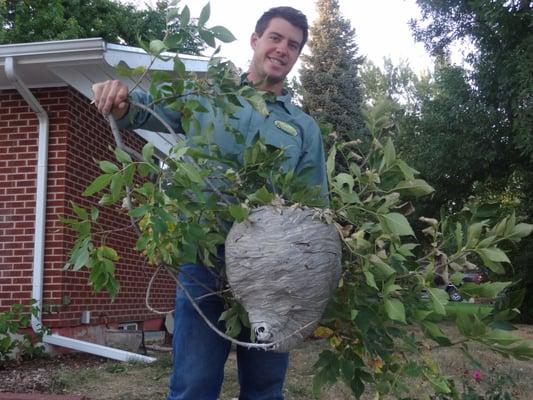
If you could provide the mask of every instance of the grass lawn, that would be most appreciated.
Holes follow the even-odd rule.
[[[0,392],[5,391],[37,392],[61,394],[83,394],[94,400],[164,400],[167,393],[168,378],[171,368],[170,353],[159,355],[158,361],[150,365],[128,364],[102,360],[95,357],[96,361],[85,356],[85,361],[57,363],[51,360],[44,362],[42,369],[28,364],[24,370],[0,370]],[[473,367],[457,347],[432,349],[433,343],[429,343],[425,346],[434,358],[438,359],[444,373],[455,378],[458,385],[465,379],[478,388],[481,394],[499,378],[506,388],[512,393],[513,399],[526,400],[533,398],[533,362],[507,359],[489,351],[476,344],[470,346],[472,354],[481,364],[482,381],[476,384],[472,378]],[[312,340],[305,343],[291,353],[291,359],[285,387],[285,400],[309,400],[314,399],[311,389],[313,376],[313,366],[321,350],[327,348],[327,342]],[[220,400],[232,400],[238,396],[239,389],[237,379],[235,353],[231,352],[226,366],[225,379]],[[323,400],[346,400],[354,398],[343,384],[339,383],[323,390],[318,399]],[[409,382],[412,389],[409,395],[411,399],[429,399],[428,383],[421,380]],[[36,374],[32,382],[39,382],[39,386],[21,386],[24,375],[30,373]],[[526,338],[533,339],[533,326],[521,326],[517,333]],[[454,327],[450,326],[445,328],[447,334],[453,340],[457,338],[457,333]],[[2,382],[7,382],[7,376],[14,377],[15,383],[11,388],[2,388]],[[372,388],[369,388],[362,399],[375,399]]]

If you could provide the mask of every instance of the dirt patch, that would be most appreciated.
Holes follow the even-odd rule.
[[[159,360],[150,365],[120,363],[85,354],[67,354],[56,358],[13,364],[4,369],[0,369],[0,392],[84,395],[93,400],[165,400],[167,392],[168,378],[171,368],[170,353],[155,354]],[[470,349],[475,358],[480,361],[483,379],[477,385],[481,392],[494,385],[494,377],[499,377],[511,392],[514,398],[522,400],[530,399],[533,391],[533,362],[507,359],[485,349],[478,345],[471,345]],[[308,341],[292,352],[285,388],[285,400],[308,400],[314,398],[311,389],[314,372],[312,367],[321,351],[328,346],[324,341]],[[443,372],[455,378],[459,385],[464,379],[473,383],[471,375],[474,368],[461,352],[458,347],[431,350],[432,355],[439,360]],[[225,378],[220,400],[232,400],[238,396],[239,389],[237,377],[235,353],[231,353],[226,365]],[[319,400],[346,400],[354,398],[345,386],[339,383],[322,391]],[[427,396],[426,382],[417,381],[412,383],[413,392],[410,398],[422,398]],[[533,326],[521,326],[517,333],[525,338],[533,339]],[[455,330],[450,327],[445,329],[452,338],[456,336]],[[374,393],[369,392],[364,398],[372,399]]]
[[[35,393],[23,394],[4,393],[0,393],[0,400],[89,400],[85,397],[78,396],[72,395],[48,395]]]
[[[4,368],[0,367],[0,393],[54,393],[54,378],[57,374],[61,374],[68,371],[74,374],[78,373],[82,374],[86,370],[91,370],[105,364],[106,360],[100,357],[81,353],[70,353],[56,356],[52,358],[43,358],[15,363],[11,363]]]

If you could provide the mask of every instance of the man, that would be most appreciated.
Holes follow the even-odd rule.
[[[278,7],[269,10],[258,20],[250,41],[254,54],[244,84],[254,83],[258,89],[271,92],[277,96],[275,101],[267,103],[269,114],[266,118],[258,113],[247,103],[237,112],[231,122],[245,137],[245,144],[237,144],[233,136],[221,129],[215,131],[214,138],[223,151],[241,153],[258,131],[268,144],[284,148],[287,157],[286,168],[294,170],[296,174],[313,167],[312,173],[307,176],[310,185],[319,186],[323,196],[327,196],[327,188],[324,151],[318,126],[314,120],[291,103],[290,96],[283,91],[284,80],[294,65],[307,39],[308,33],[307,19],[301,12],[290,7]],[[230,343],[213,332],[196,312],[181,291],[177,289],[174,333],[173,337],[174,363],[168,400],[214,400],[218,397],[223,379],[223,368],[230,350]],[[240,388],[240,400],[267,400],[283,399],[282,388],[288,364],[288,354],[238,347],[237,358]],[[153,129],[161,127],[151,115],[128,105],[128,88],[117,80],[93,85],[96,108],[105,115],[113,113],[120,127]],[[216,290],[219,285],[218,279],[211,269],[189,263],[180,268],[188,274],[180,274],[179,278],[195,298],[207,293],[205,286]],[[223,302],[216,296],[209,296],[197,301],[209,318],[216,324],[223,310]],[[179,117],[170,110],[160,107],[155,109],[169,121],[179,127]],[[150,103],[150,97],[144,94],[135,92],[129,95],[135,100],[146,104]],[[206,117],[198,114],[199,119]]]

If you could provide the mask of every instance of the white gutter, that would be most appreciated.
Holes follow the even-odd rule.
[[[36,201],[35,212],[36,216],[35,221],[34,253],[32,287],[32,298],[36,300],[39,312],[37,316],[32,315],[31,320],[32,329],[37,333],[42,329],[41,314],[43,298],[42,294],[43,290],[44,262],[45,232],[46,200],[47,189],[48,143],[49,122],[47,113],[28,88],[16,74],[14,57],[5,57],[4,69],[7,77],[19,93],[25,100],[38,117],[39,124],[37,175]],[[122,361],[130,361],[153,362],[155,358],[100,345],[55,334],[45,334],[42,342]]]

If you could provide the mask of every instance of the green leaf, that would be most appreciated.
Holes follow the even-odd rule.
[[[123,150],[117,147],[114,152],[117,160],[124,163],[131,163],[132,161],[131,156]]]
[[[88,249],[86,245],[84,245],[78,249],[75,253],[73,253],[71,258],[74,262],[73,271],[77,271],[88,264],[90,258],[90,254]]]
[[[117,253],[113,248],[106,246],[101,246],[100,249],[101,252],[104,257],[109,259],[113,261],[118,261],[119,257]]]
[[[133,69],[129,68],[126,64],[121,61],[116,66],[117,71],[120,76],[129,77],[137,76],[142,75],[145,71],[145,67],[143,66],[139,66]]]
[[[511,263],[511,262],[507,256],[504,251],[496,247],[489,247],[491,248],[487,248],[477,249],[476,252],[484,259],[489,259],[490,261],[497,262],[502,262]]]
[[[341,374],[342,378],[346,384],[350,384],[354,377],[355,368],[354,364],[351,360],[344,358],[340,360],[340,366]]]
[[[332,182],[333,178],[333,174],[335,169],[335,161],[337,149],[336,146],[332,146],[332,147],[328,155],[327,161],[326,164],[326,168],[328,180],[330,182]]]
[[[131,217],[136,218],[138,218],[144,216],[150,209],[151,208],[150,205],[146,204],[145,204],[133,209],[128,213]]]
[[[386,297],[384,300],[384,304],[388,317],[392,320],[398,321],[406,324],[405,315],[405,310],[404,306],[400,300]]]
[[[264,186],[262,187],[252,194],[248,196],[248,199],[253,203],[266,204],[270,204],[275,196],[271,193],[270,193]]]
[[[184,256],[184,261],[192,263],[196,263],[197,259],[197,252],[198,248],[196,243],[190,243],[186,241],[183,241],[182,246],[183,246]]]
[[[154,146],[152,143],[148,142],[143,146],[142,152],[143,160],[149,163],[153,162],[153,159],[152,159],[154,152]]]
[[[397,252],[403,256],[406,257],[414,257],[414,254],[410,251],[419,246],[419,244],[410,243],[406,243],[397,248]]]
[[[486,257],[483,253],[478,252],[478,254],[482,260],[483,264],[487,267],[493,272],[500,275],[505,273],[505,270],[501,263],[497,262],[495,262]]]
[[[483,322],[475,314],[460,312],[457,313],[456,322],[457,326],[461,334],[467,337],[480,337],[485,335],[487,328]]]
[[[347,186],[349,191],[352,191],[355,183],[354,178],[349,174],[345,173],[341,173],[334,177],[335,182],[339,184],[340,188],[341,187]]]
[[[119,171],[119,169],[115,164],[105,160],[99,162],[99,166],[100,168],[104,173],[111,174]]]
[[[496,236],[489,236],[479,242],[477,246],[479,248],[484,248],[488,247],[494,243],[497,239]]]
[[[428,310],[415,309],[413,312],[413,314],[416,320],[421,321],[425,320],[427,317],[433,313],[432,311]]]
[[[335,383],[340,372],[340,363],[339,356],[332,351],[328,350],[324,350],[319,355],[318,361],[315,363],[314,367],[317,371],[313,378],[312,392],[318,397],[320,390],[323,386]]]
[[[456,223],[455,236],[457,248],[457,252],[458,251],[463,247],[463,234],[462,225],[458,222]]]
[[[360,203],[360,200],[357,194],[353,189],[355,183],[354,178],[349,174],[345,173],[341,173],[335,176],[332,186],[335,188],[335,192],[338,193],[344,203],[349,204]]]
[[[88,219],[88,215],[87,211],[83,208],[79,206],[73,202],[71,202],[72,208],[76,215],[82,219],[84,220]]]
[[[465,274],[461,272],[456,272],[451,275],[450,280],[454,285],[459,286],[462,284]]]
[[[516,216],[514,211],[513,211],[508,218],[509,218],[506,225],[504,233],[505,236],[511,235],[512,232],[515,227],[516,221]]]
[[[239,204],[233,204],[228,207],[228,208],[231,215],[237,222],[241,222],[245,220],[248,216],[249,210],[246,208],[241,207]]]
[[[135,173],[136,165],[132,163],[133,164],[128,164],[124,170],[123,177],[124,175],[124,181],[125,185],[130,186],[132,186]]]
[[[515,226],[512,230],[510,236],[511,239],[521,239],[530,235],[533,231],[533,224],[521,223]]]
[[[409,361],[408,363],[403,366],[402,370],[405,375],[409,377],[414,378],[419,377],[422,373],[423,369],[424,368],[417,363],[417,362],[413,361]]]
[[[502,274],[505,273],[505,270],[501,264],[503,262],[510,263],[510,261],[505,253],[500,249],[496,247],[480,249],[475,250],[482,260],[485,266],[486,266],[494,272],[498,274]]]
[[[378,272],[378,278],[382,279],[383,280],[387,279],[396,272],[395,270],[377,256],[375,254],[371,254],[369,258],[370,263],[375,267],[375,271]]]
[[[451,341],[447,337],[441,329],[436,323],[429,321],[423,321],[421,324],[425,334],[438,343],[443,346],[447,346],[451,345]]]
[[[486,282],[488,283],[479,284],[467,283],[462,285],[460,289],[461,293],[465,294],[469,296],[477,296],[485,298],[489,298],[493,299],[513,282]]]
[[[468,227],[467,234],[467,238],[466,247],[473,247],[478,243],[482,228],[485,224],[483,222],[479,222],[473,224]]]
[[[255,111],[259,113],[263,116],[267,116],[269,113],[268,108],[264,99],[260,94],[256,94],[254,95],[245,99],[251,104]]]
[[[433,192],[434,192],[434,188],[430,186],[427,182],[421,179],[414,179],[412,180],[405,180],[398,183],[390,192],[398,191],[418,197],[425,196]]]
[[[164,233],[166,233],[168,229],[167,225],[164,221],[159,218],[152,215],[150,221],[152,225],[153,232],[158,235]]]
[[[399,236],[409,236],[407,235],[415,236],[414,232],[406,218],[402,214],[396,213],[388,213],[390,214],[383,215],[379,217],[386,230]]]
[[[137,165],[138,171],[141,177],[145,177],[149,175],[152,171],[150,164],[145,163],[141,163]]]
[[[91,210],[91,220],[94,222],[96,222],[99,216],[99,209],[95,207],[92,207]]]
[[[207,30],[200,29],[198,32],[200,37],[202,38],[207,45],[213,48],[216,47],[215,37],[213,33]]]
[[[371,271],[370,272],[367,266],[363,266],[362,271],[363,269],[363,273],[366,279],[366,284],[371,287],[377,290],[379,290],[376,283],[374,276]]]
[[[384,152],[384,157],[385,165],[388,167],[392,165],[392,164],[396,159],[396,152],[394,146],[394,145],[390,137],[389,136],[383,150]]]
[[[167,49],[166,46],[163,41],[159,40],[153,40],[151,41],[150,42],[149,49],[151,53],[155,55],[159,55],[159,54]]]
[[[232,33],[226,28],[222,26],[216,26],[212,28],[211,27],[211,31],[215,36],[216,38],[225,43],[227,43],[235,41],[236,39]]]
[[[178,55],[174,57],[174,64],[173,68],[176,73],[179,75],[177,76],[182,76],[186,73],[186,69],[185,65]]]
[[[434,390],[438,393],[447,394],[451,393],[451,390],[448,384],[445,380],[445,378],[432,376],[428,373],[425,371],[423,372],[427,379],[431,384]]]
[[[176,8],[168,8],[166,14],[166,19],[167,21],[171,21],[179,15],[179,10]]]
[[[119,199],[122,192],[122,187],[123,189],[124,183],[123,176],[119,174],[115,174],[111,180],[110,186],[110,190],[111,196],[112,201],[115,201]]]
[[[397,292],[401,291],[403,288],[399,285],[395,284],[395,280],[396,279],[392,278],[388,280],[384,286],[383,290],[383,294],[385,295],[389,295],[390,293]]]
[[[181,27],[187,27],[188,23],[189,25],[190,17],[190,10],[188,6],[186,5],[185,5],[182,10],[180,17],[180,23]]]
[[[402,173],[405,179],[408,180],[414,180],[415,178],[415,174],[419,174],[417,173],[419,172],[412,168],[408,165],[402,160],[398,159],[396,162],[396,164]]]
[[[493,329],[488,331],[484,337],[485,339],[503,346],[508,346],[513,344],[525,340],[520,337],[512,334],[505,330],[497,329]]]
[[[180,166],[181,169],[184,170],[187,176],[191,181],[195,183],[199,183],[203,182],[203,180],[201,176],[196,167],[190,164],[186,163],[181,163]]]
[[[82,194],[84,196],[90,196],[100,191],[109,184],[113,176],[112,174],[105,174],[97,177],[85,190]]]
[[[207,3],[202,9],[198,21],[198,25],[199,27],[203,27],[208,20],[210,16],[210,3]]]
[[[497,236],[501,236],[504,234],[508,218],[509,217],[506,217],[503,219],[494,226],[490,231],[490,233],[495,235]]]
[[[445,305],[449,302],[449,298],[447,293],[444,290],[436,288],[428,288],[428,292],[429,292],[432,305],[435,312],[440,315],[446,315]]]

